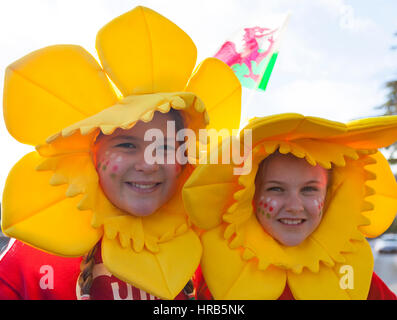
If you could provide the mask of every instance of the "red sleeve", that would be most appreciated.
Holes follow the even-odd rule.
[[[20,292],[22,292],[22,285],[20,281],[20,271],[17,264],[12,263],[15,252],[18,242],[11,238],[7,246],[2,252],[0,258],[0,300],[18,300],[22,299]]]
[[[397,300],[397,297],[387,286],[376,274],[377,273],[373,273],[370,289],[367,300]]]
[[[76,283],[80,270],[80,266],[81,258],[66,258],[53,255],[34,248],[15,239],[11,239],[7,247],[0,256],[0,299],[45,300],[72,300],[76,299]]]

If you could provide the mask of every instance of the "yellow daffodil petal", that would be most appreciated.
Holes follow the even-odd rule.
[[[64,256],[81,256],[90,250],[100,238],[102,234],[101,230],[92,228],[90,224],[92,217],[92,211],[81,211],[76,208],[81,196],[70,198],[65,197],[67,186],[52,187],[49,183],[52,173],[35,171],[35,169],[43,160],[36,152],[32,152],[21,159],[9,173],[3,195],[3,199],[2,229],[8,236],[17,238],[43,250]],[[21,193],[24,197],[24,201],[21,201]]]
[[[145,249],[138,253],[128,248],[123,248],[120,244],[117,239],[111,240],[105,236],[102,243],[102,255],[104,263],[109,271],[121,280],[126,281],[143,290],[163,299],[173,299],[184,287],[195,271],[200,260],[201,254],[201,245],[197,236],[192,230],[188,230],[187,232],[166,242],[158,244],[158,252],[154,253]]]
[[[144,7],[136,7],[136,8],[120,16],[109,23],[98,32],[96,44],[98,55],[106,72],[124,95],[139,94],[158,92],[182,91],[196,63],[196,48],[189,36],[173,23],[154,11]]]
[[[210,119],[210,124],[208,128],[213,128],[217,130],[226,129],[239,129],[241,112],[241,93],[242,91],[240,82],[233,71],[223,62],[214,58],[208,58],[200,64],[190,80],[185,90],[189,92],[193,92],[199,96],[204,102]]]
[[[354,252],[344,254],[346,261],[342,264],[335,265],[334,269],[339,275],[339,284],[342,290],[345,290],[351,300],[363,300],[367,299],[371,283],[373,271],[374,262],[372,254],[372,249],[367,241],[351,241],[351,244],[354,248]]]
[[[333,268],[321,266],[318,273],[311,272],[306,269],[300,274],[295,274],[289,271],[288,274],[288,284],[295,299],[304,300],[362,300],[367,298],[371,281],[373,269],[373,261],[371,248],[366,241],[355,241],[353,245],[356,249],[354,253],[349,253],[345,254],[346,261],[342,264],[336,264]]]
[[[223,238],[224,226],[219,226],[209,231],[203,233],[201,237],[203,248],[203,255],[201,263],[203,274],[209,289],[215,299],[277,299],[282,293],[284,289],[286,281],[286,276],[285,272],[271,266],[267,268],[266,273],[258,269],[256,259],[246,261],[242,259],[241,250],[237,249],[231,249]]]
[[[305,117],[299,114],[289,113],[282,114],[259,118],[255,118],[243,129],[251,129],[256,132],[253,135],[253,145],[255,145],[262,140],[268,139],[277,140],[285,139],[290,141],[295,139],[312,138],[320,138],[331,137],[346,132],[346,124],[336,122],[324,119],[313,117]]]
[[[182,194],[184,203],[192,221],[195,224],[200,228],[205,229],[209,229],[219,225],[222,221],[221,211],[226,208],[230,201],[226,195],[232,195],[236,189],[235,180],[238,178],[230,172],[234,169],[230,165],[221,165],[209,164],[207,165],[202,165],[195,169],[183,188]],[[204,210],[207,214],[203,215]],[[195,177],[199,177],[198,181]]]
[[[393,173],[384,156],[379,152],[369,156],[377,161],[375,162],[377,163],[368,165],[364,168],[376,176],[376,179],[367,181],[366,185],[376,192],[372,195],[369,195],[365,200],[373,204],[374,209],[366,211],[363,214],[370,220],[370,224],[366,226],[363,226],[359,229],[368,237],[376,237],[383,233],[390,226],[394,219],[397,211],[397,185]]]
[[[378,149],[392,144],[396,141],[397,133],[396,123],[397,121],[397,116],[383,116],[381,117],[377,117],[357,120],[347,123],[348,132],[332,139],[332,141],[359,149]]]
[[[329,204],[324,213],[321,223],[311,237],[317,241],[328,253],[335,261],[343,260],[340,255],[341,250],[345,244],[353,236],[358,237],[360,234],[357,227],[365,222],[361,214],[364,197],[363,188],[364,184],[363,169],[359,163],[354,161],[349,161],[346,167],[340,168],[335,168],[333,172],[333,183],[327,199]],[[334,236],[338,233],[338,237]]]
[[[320,270],[316,274],[306,269],[304,269],[302,273],[298,274],[288,271],[288,285],[293,295],[296,300],[346,300],[350,298],[346,291],[341,289],[340,284],[340,275],[335,272],[332,268],[321,266]]]
[[[52,134],[69,125],[114,104],[117,98],[105,74],[99,65],[91,55],[81,47],[72,45],[58,45],[41,49],[31,53],[10,65],[6,71],[4,93],[4,116],[8,131],[20,142],[33,145],[39,144]]]

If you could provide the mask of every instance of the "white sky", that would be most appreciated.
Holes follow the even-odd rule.
[[[397,51],[391,51],[390,47],[397,44],[397,37],[392,36],[397,30],[397,1],[383,0],[237,0],[150,0],[144,1],[122,0],[8,0],[0,2],[0,87],[2,91],[5,68],[14,61],[34,50],[53,44],[79,44],[96,57],[94,45],[97,31],[110,20],[138,5],[144,5],[162,14],[174,22],[190,35],[198,49],[198,62],[215,53],[223,42],[239,28],[257,23],[266,26],[266,16],[291,11],[289,23],[280,48],[280,53],[266,92],[256,92],[250,97],[250,91],[244,91],[244,102],[251,102],[243,107],[244,117],[259,116],[287,112],[293,112],[345,122],[352,119],[374,115],[378,112],[373,108],[385,101],[384,82],[397,77]],[[33,147],[20,144],[9,136],[2,119],[0,125],[0,196],[7,175],[12,166],[27,152],[32,151]]]

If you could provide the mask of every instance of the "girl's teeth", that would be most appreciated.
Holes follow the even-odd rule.
[[[148,189],[152,188],[156,186],[156,183],[152,184],[142,184],[132,183],[131,182],[132,186],[143,189]]]
[[[305,220],[301,219],[280,219],[280,222],[284,224],[291,225],[297,225],[303,222]]]

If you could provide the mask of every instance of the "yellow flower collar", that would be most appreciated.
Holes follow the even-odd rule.
[[[206,60],[192,73],[196,60],[196,49],[190,38],[173,23],[150,9],[138,7],[112,21],[99,31],[96,46],[103,68],[81,47],[69,45],[52,46],[34,52],[7,67],[4,95],[4,114],[8,130],[20,142],[35,145],[37,150],[25,156],[13,167],[7,179],[3,195],[2,228],[5,233],[40,249],[63,256],[83,256],[101,239],[104,264],[115,276],[161,298],[172,299],[179,293],[197,268],[201,255],[201,243],[192,229],[183,207],[180,190],[193,169],[189,164],[185,167],[179,179],[179,190],[165,205],[149,217],[137,218],[123,212],[110,203],[101,190],[91,155],[92,146],[98,133],[110,134],[118,128],[129,129],[138,121],[150,122],[155,111],[166,113],[172,108],[180,110],[188,127],[196,132],[211,120],[210,128],[237,128],[240,120],[241,85],[231,69],[221,61],[211,58]],[[124,97],[120,99],[113,89],[115,84]]]
[[[202,269],[209,288],[216,299],[277,299],[282,293],[287,283],[296,299],[366,299],[373,271],[372,253],[365,236],[374,237],[384,232],[393,220],[397,207],[397,184],[387,162],[376,149],[392,143],[397,131],[397,117],[386,117],[374,119],[365,119],[345,124],[293,114],[284,114],[254,120],[244,129],[252,129],[253,147],[250,161],[245,161],[244,166],[253,166],[249,175],[233,176],[235,165],[200,165],[191,176],[184,187],[183,196],[186,208],[193,223],[206,230],[201,237],[203,246]],[[313,165],[319,164],[328,169],[332,168],[332,183],[327,194],[327,204],[321,224],[303,243],[294,247],[283,246],[267,234],[256,219],[252,204],[255,188],[254,182],[259,163],[276,150],[303,158]],[[346,265],[353,273],[353,287],[343,287],[343,271]],[[198,200],[206,198],[205,204]]]

